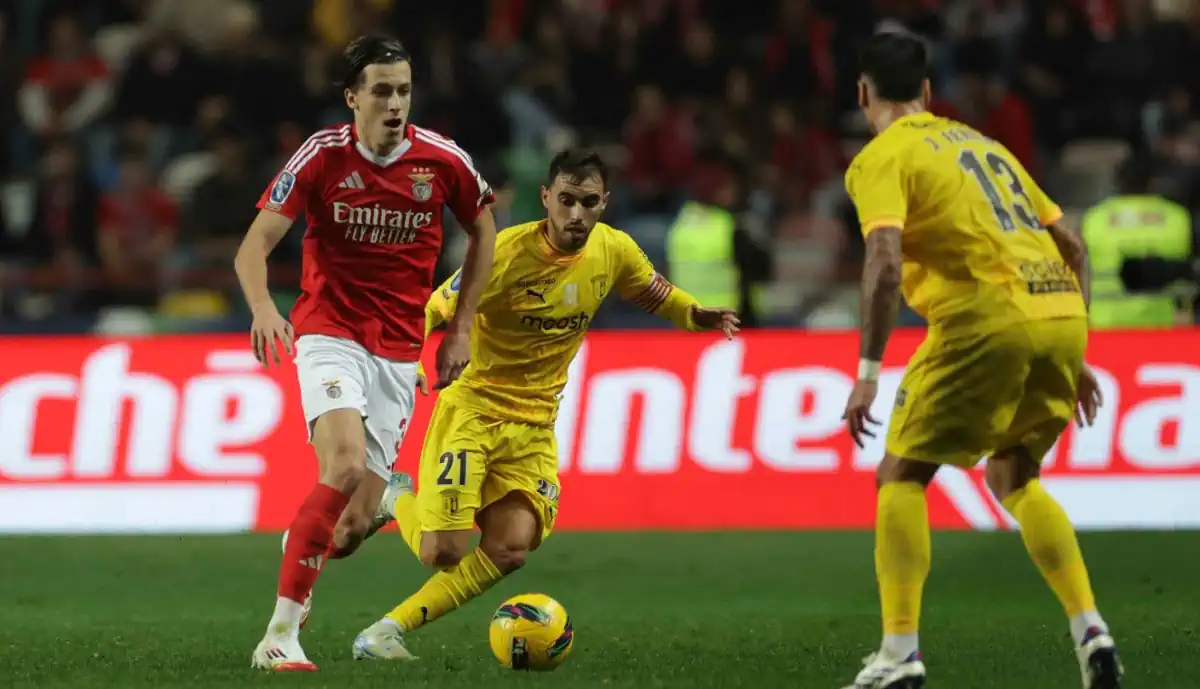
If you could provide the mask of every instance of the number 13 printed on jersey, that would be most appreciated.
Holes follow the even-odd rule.
[[[974,176],[989,200],[1001,229],[1007,233],[1018,229],[1018,224],[1025,229],[1037,231],[1044,229],[1037,217],[1032,199],[1027,194],[1015,169],[1003,156],[993,151],[986,152],[981,162],[978,152],[970,149],[963,149],[959,155],[958,161],[960,166]],[[1007,201],[999,188],[1003,184],[1011,193],[1012,199]]]

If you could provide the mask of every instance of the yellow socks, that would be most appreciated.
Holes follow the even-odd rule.
[[[396,622],[406,631],[411,631],[456,609],[468,601],[484,592],[503,577],[501,573],[481,549],[477,548],[455,566],[436,573],[416,592],[386,616]]]
[[[1061,506],[1043,487],[1037,479],[1002,500],[1003,506],[1013,515],[1020,525],[1023,540],[1034,562],[1049,584],[1072,621],[1087,613],[1094,613],[1096,606],[1088,575],[1074,529]]]
[[[931,541],[925,492],[921,484],[909,482],[885,483],[878,492],[875,562],[881,601],[885,650],[890,650],[894,655],[903,657],[916,650],[923,585],[929,573],[931,558]]]
[[[396,500],[393,507],[393,513],[399,532],[414,554],[419,558],[422,534],[421,524],[416,512],[416,494],[411,492],[400,495]]]

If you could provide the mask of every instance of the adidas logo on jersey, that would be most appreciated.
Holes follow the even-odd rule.
[[[338,186],[339,188],[348,189],[355,189],[360,190],[365,189],[365,186],[358,171],[354,171],[341,182]]]

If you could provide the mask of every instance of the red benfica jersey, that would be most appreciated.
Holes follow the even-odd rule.
[[[471,157],[451,140],[428,130],[408,124],[405,138],[391,154],[382,159],[361,144],[352,124],[317,131],[299,148],[261,197],[257,207],[295,219],[303,212],[308,218],[303,243],[302,292],[290,314],[296,335],[321,334],[354,340],[372,353],[396,361],[417,361],[424,339],[424,309],[431,292],[434,271],[443,240],[443,206],[448,207],[464,227],[472,224],[485,205],[495,200],[491,188],[476,170]]]

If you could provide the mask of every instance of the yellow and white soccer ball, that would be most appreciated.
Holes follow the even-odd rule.
[[[489,640],[492,651],[501,664],[512,669],[548,671],[557,668],[571,652],[574,644],[574,633],[568,614],[561,604],[547,595],[535,593],[527,593],[510,598],[501,605],[493,616],[489,628]]]

